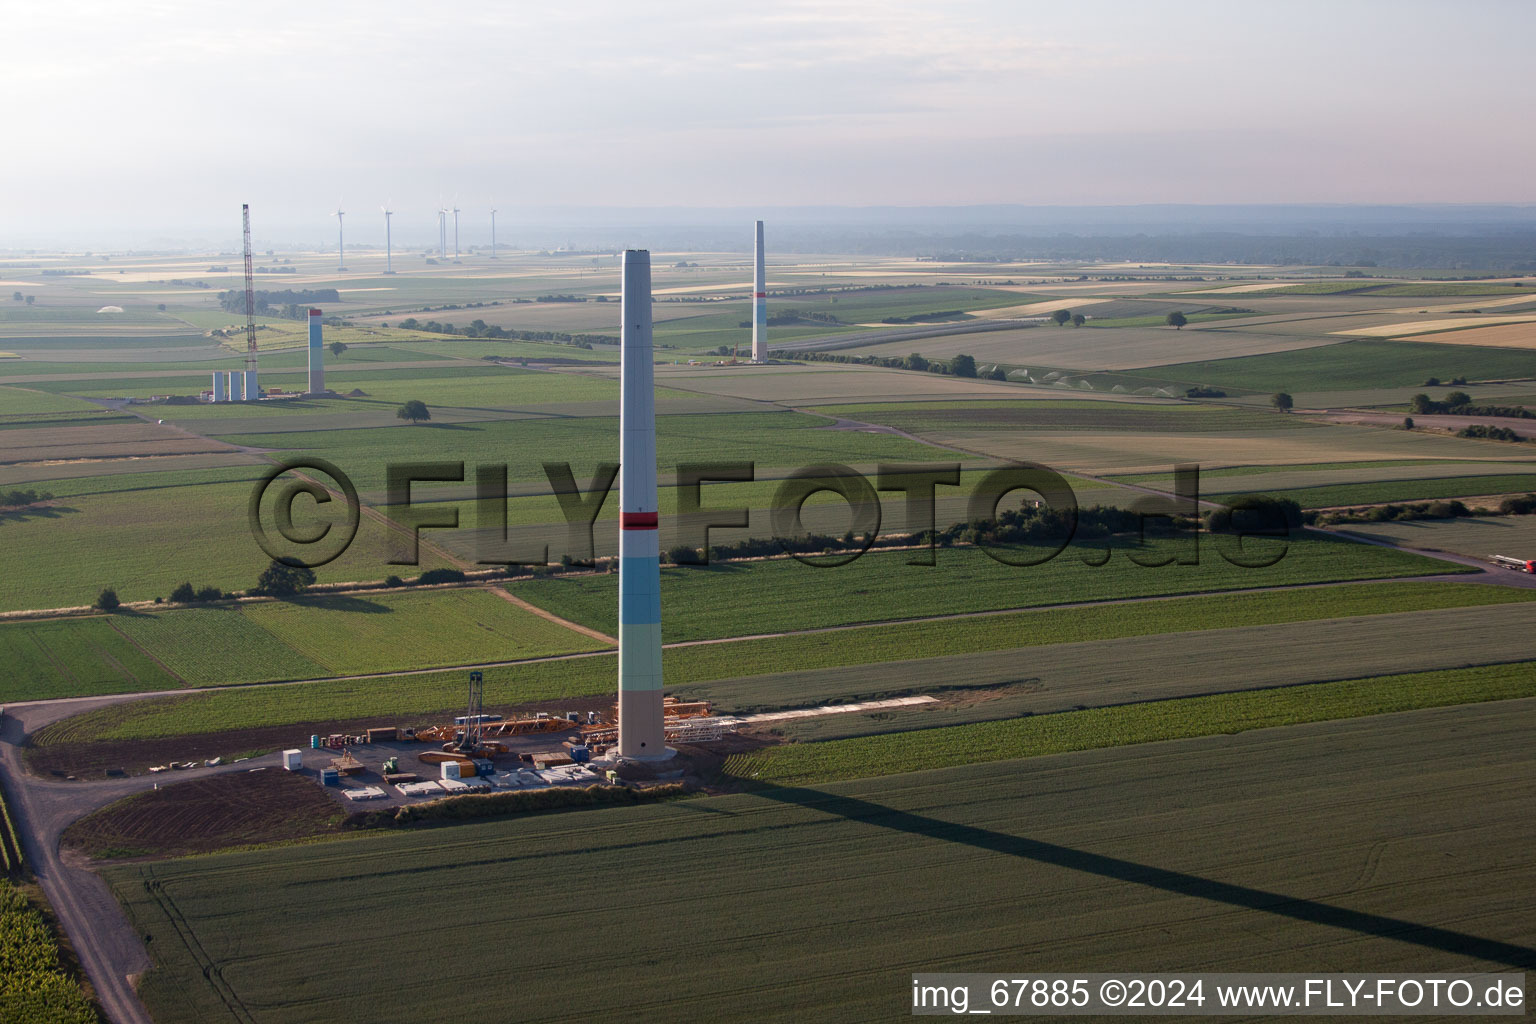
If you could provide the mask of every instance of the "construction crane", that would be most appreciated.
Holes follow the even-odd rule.
[[[242,204],[244,265],[247,353],[244,391],[246,400],[254,400],[258,397],[257,380],[257,342],[254,318],[254,279],[249,204]]]
[[[482,746],[483,716],[483,673],[477,670],[469,673],[468,703],[463,732],[458,749],[465,752],[474,752]]]

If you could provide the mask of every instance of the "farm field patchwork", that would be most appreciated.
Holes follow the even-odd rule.
[[[233,481],[80,496],[55,503],[48,516],[4,523],[10,561],[5,589],[0,590],[0,610],[83,606],[93,601],[104,587],[113,587],[123,602],[165,596],[181,581],[233,590],[251,587],[270,560],[252,538],[246,511],[252,484]],[[342,557],[316,570],[320,582],[380,579],[399,568],[387,565],[391,549],[386,527],[364,515],[355,541]],[[427,549],[422,549],[420,570],[444,564]]]
[[[724,771],[762,782],[797,785],[892,774],[1145,743],[1446,707],[1536,697],[1536,663],[1522,662],[1365,677],[1303,685],[1204,695],[970,724],[966,726],[852,737],[817,743],[784,745],[736,757]]]
[[[1217,329],[1213,326],[1197,329],[1201,319],[1192,317],[1192,326],[1181,330],[1137,322],[1123,326],[1095,326],[1092,321],[1080,328],[1049,325],[975,334],[884,343],[847,349],[848,354],[902,357],[915,350],[930,359],[947,360],[960,353],[972,355],[979,363],[1001,363],[1013,366],[1071,367],[1080,370],[1122,370],[1159,364],[1282,353],[1339,343],[1340,339],[1321,334],[1311,336],[1260,333],[1236,327]],[[1096,309],[1087,306],[1084,311],[1092,315]]]
[[[846,1019],[885,1019],[909,1011],[906,981],[890,985],[893,963],[982,971],[1029,954],[1037,970],[1116,970],[1145,962],[1145,934],[1159,934],[1160,969],[1283,970],[1304,956],[1325,957],[1333,969],[1405,971],[1423,963],[1430,937],[1374,926],[1387,918],[1525,945],[1536,941],[1536,889],[1517,853],[1536,840],[1529,815],[1531,701],[1514,701],[930,771],[819,787],[763,786],[756,792],[676,803],[535,816],[428,831],[113,868],[107,877],[158,960],[139,990],[160,1024],[233,1019],[224,999],[273,1024],[345,1013],[426,1020],[440,1009],[443,986],[517,998],[520,1020],[569,1020],[569,920],[599,915],[612,922],[608,967],[585,978],[583,997],[628,1017],[665,1011],[680,998],[709,1020],[803,1021],[809,992],[819,1010]],[[489,930],[515,929],[523,942],[490,945],[475,958],[400,958],[388,990],[332,952],[336,933],[385,934],[398,924],[401,899],[430,905],[508,887],[564,893],[557,906],[531,910],[526,901],[488,902],[477,919]],[[1447,970],[1508,969],[1492,942],[1467,940],[1458,952],[1433,950]],[[615,908],[607,888],[566,885],[572,874],[645,885],[644,906]],[[658,915],[692,942],[657,946],[639,924]],[[742,988],[742,957],[773,963],[773,975]],[[1358,868],[1371,850],[1389,844],[1367,885]],[[1295,901],[1332,917],[1350,911],[1335,928],[1312,922]],[[1508,881],[1491,892],[1490,872]]]
[[[835,715],[777,724],[778,730],[798,740],[935,728],[960,723],[1067,713],[1080,709],[1157,702],[1207,694],[1293,686],[1364,675],[1522,662],[1536,653],[1528,637],[1536,621],[1536,613],[1527,603],[1494,607],[1453,609],[1119,637],[1020,650],[978,651],[905,661],[788,671],[680,687],[680,697],[716,699],[724,708],[766,709],[924,693],[941,698],[938,706]]]
[[[1462,375],[1471,380],[1529,378],[1533,373],[1529,356],[1514,350],[1422,342],[1384,341],[1365,339],[1296,352],[1150,366],[1139,371],[1144,374],[1187,383],[1243,388],[1262,392],[1285,391],[1292,392],[1391,387],[1417,387],[1431,376],[1446,380]]]
[[[670,612],[662,627],[668,642],[994,609],[1294,584],[1436,574],[1458,569],[1447,563],[1378,548],[1299,534],[1289,540],[1284,556],[1267,568],[1240,568],[1221,559],[1210,536],[1203,537],[1199,564],[1150,568],[1130,562],[1131,546],[1115,539],[1107,565],[1092,566],[1105,555],[1100,544],[1074,544],[1054,559],[1030,567],[1005,566],[974,547],[940,549],[935,567],[906,565],[907,553],[870,553],[845,566],[820,568],[785,559],[662,570],[662,600]],[[592,575],[511,583],[513,592],[561,616],[612,634],[616,629],[616,576]],[[1173,542],[1156,542],[1139,557],[1153,561],[1174,554]],[[1047,552],[1032,549],[1037,559]]]
[[[1536,592],[1481,585],[1402,581],[1188,598],[887,625],[734,642],[668,648],[664,653],[665,678],[669,689],[725,681],[711,690],[720,700],[730,696],[731,680],[771,672],[785,664],[808,670],[1191,631],[1516,603],[1536,599]],[[75,742],[86,735],[109,740],[133,740],[219,730],[261,728],[312,721],[419,715],[455,709],[463,697],[463,673],[444,672],[361,680],[337,680],[290,687],[262,687],[143,700],[78,715],[39,734],[36,743]],[[544,663],[484,668],[487,702],[499,705],[608,693],[616,672],[613,654]],[[790,695],[772,693],[755,684],[755,694],[734,706],[739,710],[784,707]],[[892,689],[930,691],[941,688],[928,680],[897,685],[887,680],[869,697]],[[856,694],[846,688],[824,696],[847,699]]]
[[[1112,476],[1153,472],[1169,473],[1175,465],[1192,463],[1204,466],[1249,465],[1267,463],[1279,465],[1340,461],[1353,457],[1361,461],[1374,462],[1414,458],[1466,462],[1510,459],[1518,447],[1386,427],[1346,425],[1301,425],[1301,418],[1273,415],[1276,426],[1269,430],[1192,432],[1179,434],[1139,432],[1055,432],[1045,429],[1010,433],[958,427],[928,436],[934,441],[1000,458],[1039,462],[1060,471]]]
[[[546,483],[543,462],[570,460],[578,480],[589,480],[595,464],[617,460],[617,416],[567,419],[532,419],[437,426],[429,424],[365,430],[338,430],[223,436],[227,442],[309,453],[331,459],[354,479],[360,491],[383,491],[385,466],[392,461],[465,461],[467,465],[507,462],[509,481]],[[657,417],[657,439],[660,467],[665,474],[684,462],[754,461],[760,467],[812,465],[825,462],[866,463],[881,461],[957,461],[966,457],[892,435],[829,430],[826,418],[783,411],[734,414],[687,414]],[[430,484],[412,492],[431,494]]]

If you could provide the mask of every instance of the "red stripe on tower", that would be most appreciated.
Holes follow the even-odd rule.
[[[659,517],[657,512],[621,512],[620,517],[621,530],[657,530],[659,525]]]

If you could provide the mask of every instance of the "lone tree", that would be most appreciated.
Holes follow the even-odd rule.
[[[995,365],[987,375],[988,378],[995,381],[1006,381],[1007,377],[1006,373],[1001,366]]]
[[[950,360],[950,368],[953,375],[957,377],[976,378],[977,374],[976,362],[972,356],[967,354],[958,354]]]
[[[430,412],[423,402],[416,400],[408,400],[397,411],[397,418],[414,422],[426,421],[431,419]]]
[[[35,295],[30,295],[30,294],[25,297],[25,304],[32,305],[35,301]]]
[[[1052,318],[1058,326],[1062,326],[1071,320],[1072,315],[1069,310],[1061,309],[1052,314]]]
[[[334,341],[329,344],[329,349],[332,355],[337,358],[341,358],[344,353],[349,348],[346,344],[340,341]]]
[[[1184,325],[1188,322],[1187,318],[1181,311],[1174,311],[1167,314],[1165,318],[1165,323],[1170,326],[1174,326],[1177,330],[1181,330]]]
[[[1294,404],[1292,396],[1284,392],[1279,392],[1271,396],[1271,404],[1278,410],[1282,412],[1290,412]]]
[[[106,588],[99,594],[94,606],[101,610],[109,612],[113,611],[120,606],[120,601],[113,588]]]
[[[285,597],[299,594],[315,581],[315,575],[311,568],[290,564],[275,558],[258,578],[256,592],[275,597]]]
[[[23,294],[19,291],[15,291],[12,296],[13,300],[19,302],[23,300]]]
[[[1073,314],[1071,317],[1071,322],[1074,327],[1080,327],[1084,325],[1086,321],[1086,317],[1081,314]]]

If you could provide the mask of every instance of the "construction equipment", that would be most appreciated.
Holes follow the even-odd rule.
[[[386,775],[399,773],[399,760],[397,756],[391,756],[384,761],[382,767],[381,772]]]
[[[353,775],[360,774],[365,770],[363,764],[348,751],[344,751],[341,757],[331,759],[331,766],[341,774],[346,775]]]

